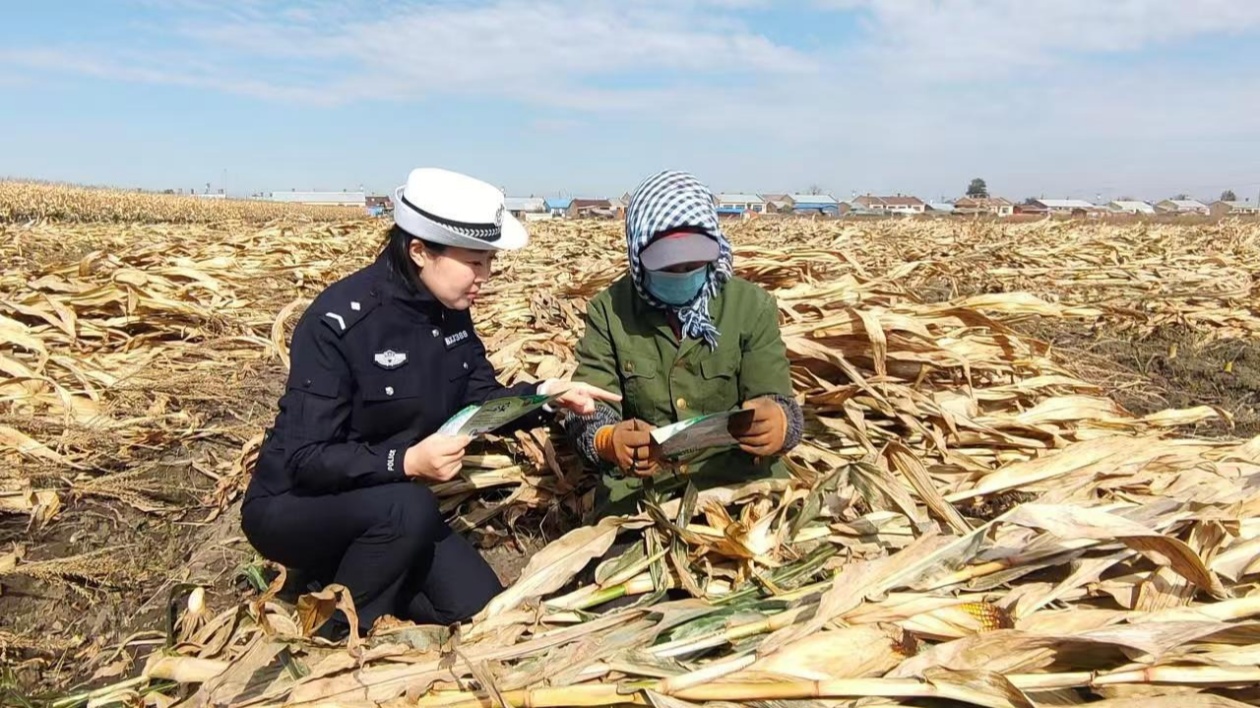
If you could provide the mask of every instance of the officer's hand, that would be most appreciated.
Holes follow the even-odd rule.
[[[588,415],[594,412],[596,403],[601,401],[606,402],[619,402],[623,398],[618,394],[612,393],[586,383],[556,380],[547,382],[545,390],[539,389],[547,395],[561,394],[555,404],[581,415]]]
[[[471,436],[451,436],[435,434],[408,448],[404,458],[404,472],[409,477],[438,482],[448,481],[460,472],[466,448],[471,441]]]
[[[659,449],[650,436],[653,426],[641,420],[633,419],[601,428],[596,434],[595,443],[596,450],[602,459],[615,465],[620,469],[641,477],[651,477],[659,468]]]

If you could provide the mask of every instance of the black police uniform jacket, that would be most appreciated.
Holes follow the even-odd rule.
[[[538,384],[519,384],[510,388],[499,384],[468,311],[448,310],[424,286],[403,284],[389,266],[388,253],[383,253],[373,264],[329,286],[308,307],[295,329],[290,346],[290,373],[274,424],[266,433],[246,498],[292,493],[305,495],[328,494],[365,486],[405,481],[403,462],[406,449],[435,432],[450,416],[465,406],[500,397],[537,393]],[[513,429],[541,424],[542,413],[520,419]]]

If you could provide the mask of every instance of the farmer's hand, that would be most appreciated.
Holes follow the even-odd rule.
[[[594,413],[597,402],[609,402],[614,403],[622,400],[621,396],[585,383],[557,380],[549,380],[539,387],[539,393],[543,395],[554,395],[559,394],[559,398],[553,403],[580,415],[587,415]]]
[[[774,455],[781,451],[786,439],[788,422],[786,413],[777,401],[768,397],[762,397],[745,402],[741,408],[753,411],[752,417],[742,421],[737,417],[732,419],[729,431],[739,444],[741,450],[755,457],[765,457]]]
[[[436,482],[449,481],[461,471],[465,450],[473,438],[467,435],[455,436],[434,434],[407,449],[404,458],[404,472],[406,476]]]
[[[653,426],[640,420],[634,419],[601,428],[596,434],[595,447],[600,457],[606,461],[616,465],[619,469],[630,472],[639,477],[648,477],[653,475],[659,467],[658,450],[650,435]]]

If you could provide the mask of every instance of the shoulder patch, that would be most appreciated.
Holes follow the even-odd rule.
[[[377,298],[360,298],[332,306],[322,303],[312,306],[320,308],[312,314],[317,314],[320,321],[340,337],[348,331],[359,322],[379,304]]]

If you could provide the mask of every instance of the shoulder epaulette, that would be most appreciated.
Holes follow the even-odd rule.
[[[322,309],[313,313],[318,315],[320,320],[336,334],[342,336],[380,304],[378,298],[369,296],[355,299],[335,298],[321,298],[321,302],[315,302],[312,307]]]

